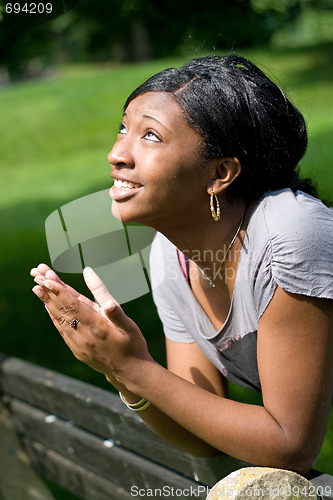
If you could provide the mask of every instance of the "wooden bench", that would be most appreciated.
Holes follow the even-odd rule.
[[[192,498],[205,499],[211,487],[231,472],[248,465],[223,454],[215,459],[201,459],[179,450],[158,437],[143,424],[137,414],[128,410],[115,394],[16,358],[0,356],[0,390],[3,403],[0,424],[0,445],[2,434],[7,439],[10,433],[5,413],[9,413],[11,423],[34,467],[39,473],[84,500],[123,500],[132,498]],[[53,496],[44,491],[38,492],[38,477],[29,488],[14,465],[6,468],[5,464],[22,454],[7,444],[7,449],[2,446],[0,468],[5,471],[6,481],[10,480],[9,468],[16,476],[15,487],[10,493],[0,486],[0,500],[51,500]],[[312,470],[309,478],[315,486],[333,492],[333,477]],[[321,497],[333,499],[333,493]]]

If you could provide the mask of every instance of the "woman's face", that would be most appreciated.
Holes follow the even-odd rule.
[[[171,226],[198,216],[204,203],[209,213],[209,203],[207,193],[210,175],[209,163],[200,156],[201,136],[188,124],[180,107],[168,93],[160,92],[148,92],[137,97],[131,101],[124,114],[117,140],[108,156],[111,167],[111,175],[115,181],[110,191],[110,195],[113,200],[112,209],[113,215],[125,222],[138,222],[161,230],[166,226]]]

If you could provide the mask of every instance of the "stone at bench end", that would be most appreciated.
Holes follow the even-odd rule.
[[[208,495],[206,500],[243,500],[248,498],[252,498],[266,500],[276,499],[283,500],[301,500],[310,498],[316,500],[317,496],[315,488],[309,481],[295,472],[279,469],[260,467],[246,467],[231,473],[213,486]]]

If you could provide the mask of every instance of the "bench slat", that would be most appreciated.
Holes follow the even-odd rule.
[[[223,454],[212,460],[197,458],[174,447],[150,431],[137,415],[126,408],[116,395],[91,385],[31,364],[25,361],[0,355],[0,391],[10,408],[14,423],[23,436],[37,467],[49,478],[86,500],[123,500],[134,497],[129,493],[132,486],[160,488],[164,486],[183,489],[207,485],[212,486],[232,471],[248,465]],[[333,500],[333,477],[313,470],[306,477],[317,487],[323,488],[323,498]],[[108,449],[111,439],[116,443]],[[205,498],[206,492],[196,498]],[[57,416],[54,420],[52,414]]]
[[[323,500],[333,500],[333,476],[314,470],[311,470],[305,477],[312,483]]]
[[[107,480],[99,476],[66,458],[52,450],[45,448],[42,444],[34,442],[27,442],[27,449],[37,469],[46,477],[50,480],[58,484],[83,500],[128,500],[132,498],[129,492]]]
[[[51,450],[82,467],[130,492],[133,485],[144,490],[149,484],[149,488],[161,488],[188,489],[207,493],[207,489],[192,480],[185,478],[181,475],[119,446],[103,441],[100,437],[73,426],[68,422],[58,418],[54,419],[41,410],[31,407],[24,402],[12,400],[10,404],[14,424],[18,432],[23,435],[28,449],[30,442],[37,442],[47,449]],[[202,496],[198,495],[197,498],[205,498],[207,495]],[[111,444],[111,447],[105,446]]]
[[[118,442],[125,448],[136,452],[202,483],[213,485],[223,476],[247,464],[222,454],[216,459],[203,459],[184,452],[171,445],[151,431],[134,412],[127,409],[116,395],[88,384],[15,358],[7,358],[0,361],[0,377],[4,393],[27,402],[49,413],[54,414],[68,421],[74,421],[76,425],[105,439],[112,439]]]
[[[44,482],[38,475],[36,471],[32,466],[27,453],[23,449],[10,419],[7,411],[0,401],[0,500],[55,500],[53,496],[46,486]]]

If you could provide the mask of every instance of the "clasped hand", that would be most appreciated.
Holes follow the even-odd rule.
[[[83,273],[85,281],[96,302],[91,301],[60,280],[54,271],[44,264],[40,264],[37,268],[33,268],[30,273],[37,284],[32,291],[42,300],[49,315],[60,334],[77,359],[85,363],[97,371],[103,373],[112,384],[119,390],[127,386],[131,378],[135,377],[135,372],[140,369],[140,362],[151,359],[148,351],[146,342],[139,328],[124,312],[120,306],[112,297],[102,281],[91,268],[86,268]],[[77,320],[74,324],[70,325],[72,320]]]

